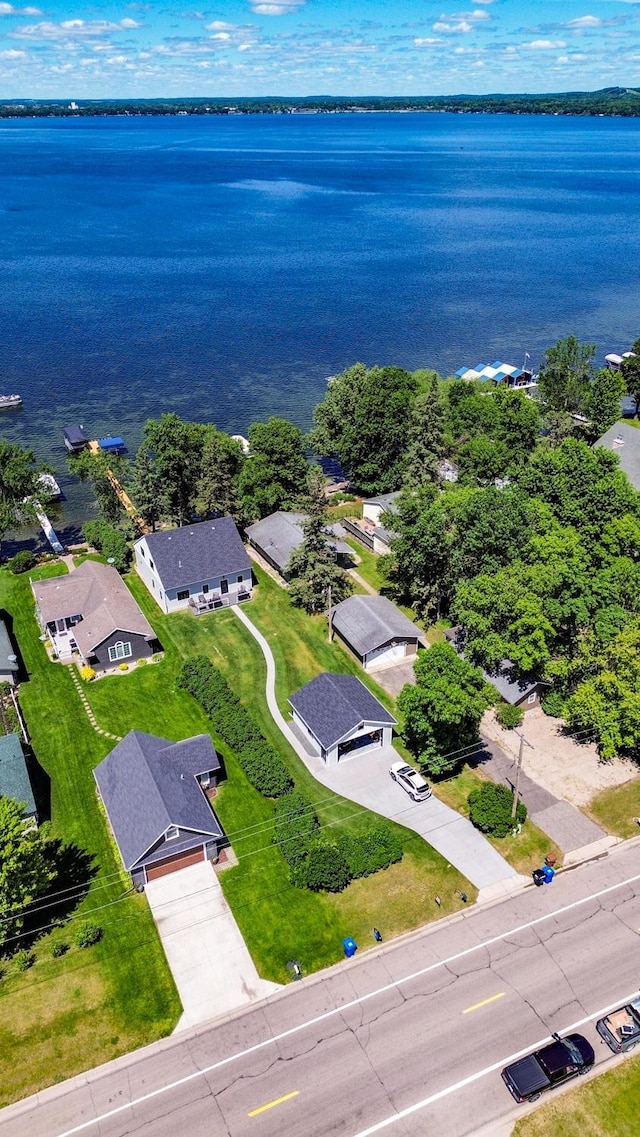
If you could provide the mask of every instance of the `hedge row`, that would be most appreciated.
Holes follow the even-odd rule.
[[[352,879],[370,875],[402,859],[402,844],[392,827],[384,823],[376,823],[356,838],[342,832],[330,837],[320,834],[319,821],[311,802],[297,790],[281,797],[275,807],[273,843],[278,845],[290,869],[290,879],[294,885],[315,890],[342,891]]]
[[[270,746],[262,734],[257,724],[231,689],[223,674],[203,655],[184,663],[179,679],[179,686],[186,690],[199,702],[214,724],[216,730],[235,753],[247,777],[254,787],[266,797],[277,798],[291,790],[293,781],[282,759]]]

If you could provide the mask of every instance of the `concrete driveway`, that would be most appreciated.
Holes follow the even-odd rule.
[[[224,896],[214,869],[209,862],[201,862],[147,883],[145,891],[183,1007],[183,1013],[175,1030],[183,1030],[228,1013],[263,998],[279,989],[279,985],[260,979],[246,945]]]

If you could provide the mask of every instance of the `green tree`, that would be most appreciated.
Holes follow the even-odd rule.
[[[390,554],[379,558],[379,569],[385,579],[385,590],[399,602],[411,605],[420,617],[438,618],[447,606],[450,592],[449,564],[454,538],[443,503],[444,498],[437,497],[435,487],[425,485],[419,493],[404,492],[395,500],[394,535],[391,541]]]
[[[581,344],[572,334],[547,349],[539,371],[538,386],[545,410],[555,411],[578,412],[583,410],[590,386],[592,361],[596,353],[596,346],[592,344]]]
[[[303,437],[299,429],[285,419],[270,416],[266,423],[252,423],[249,428],[250,455],[243,466],[238,479],[238,491],[245,517],[252,520],[266,516],[277,510],[295,508],[301,495],[305,492],[309,468],[306,458]]]
[[[127,478],[128,466],[126,459],[116,456],[111,456],[101,451],[95,454],[83,449],[79,454],[69,457],[68,462],[69,470],[82,481],[86,481],[91,484],[102,519],[111,523],[115,523],[123,519],[125,512],[111,481],[112,474],[122,482]]]
[[[482,832],[498,838],[504,838],[518,825],[523,825],[527,815],[526,805],[519,801],[516,808],[516,817],[512,818],[513,794],[507,786],[487,782],[470,793],[468,799],[471,823]]]
[[[162,499],[171,520],[176,524],[188,523],[196,510],[197,490],[201,472],[204,445],[211,428],[206,425],[182,421],[175,413],[161,414],[160,419],[148,419],[144,428],[144,442],[155,463],[156,474],[162,487]]]
[[[107,560],[113,563],[115,567],[120,573],[124,573],[129,566],[132,556],[132,550],[123,531],[119,528],[107,522],[99,520],[95,520],[86,523],[82,528],[83,535],[89,544],[94,546]]]
[[[409,430],[409,443],[406,454],[406,470],[403,483],[410,488],[419,488],[426,483],[435,483],[438,479],[438,467],[445,453],[444,442],[444,407],[439,388],[438,376],[434,374],[426,379],[426,390],[417,395],[413,404],[411,422]]]
[[[130,495],[138,513],[149,526],[155,531],[155,527],[167,510],[167,503],[165,499],[163,484],[152,453],[148,444],[143,443],[137,451],[133,468],[133,477],[129,489]]]
[[[313,467],[308,474],[308,492],[303,504],[307,512],[302,523],[303,541],[292,554],[287,567],[287,575],[290,581],[289,590],[292,603],[310,613],[318,613],[326,609],[330,593],[332,604],[337,604],[351,594],[353,587],[351,580],[343,569],[337,565],[335,552],[327,526],[327,500],[324,490],[325,484],[324,475],[319,467]]]
[[[9,798],[0,796],[0,944],[18,933],[24,922],[25,909],[47,889],[55,875],[46,852],[46,842],[41,830],[25,826],[23,815],[24,805]]]
[[[621,416],[621,398],[625,392],[625,380],[620,372],[609,369],[602,369],[597,371],[593,377],[592,383],[585,402],[585,412],[591,421],[590,434],[593,439],[601,437]]]
[[[460,753],[479,742],[479,724],[483,713],[493,701],[492,693],[479,668],[459,656],[452,646],[446,643],[437,643],[418,656],[415,665],[416,685],[406,684],[398,698],[398,706],[404,717],[404,736],[406,744],[431,776],[440,776],[461,764],[465,755]]]
[[[225,433],[214,428],[209,433],[203,446],[200,475],[197,487],[197,509],[200,514],[208,516],[228,514],[239,520],[240,508],[237,485],[239,475],[245,460],[241,444]]]
[[[632,346],[632,355],[623,359],[621,366],[621,371],[625,382],[626,392],[636,400],[636,414],[640,403],[640,338],[637,338]]]
[[[362,364],[356,364],[338,376],[329,384],[325,398],[314,410],[314,427],[308,441],[317,454],[338,458],[357,487],[365,494],[394,491],[401,485],[407,440],[407,431],[418,386],[417,378],[398,367],[375,367],[368,369]]]
[[[499,479],[504,478],[508,471],[511,463],[511,454],[506,444],[487,437],[477,436],[464,443],[459,449],[457,459],[459,471],[459,481],[463,484],[487,486]]]
[[[529,539],[532,514],[528,498],[517,486],[510,485],[501,489],[494,486],[450,494],[445,503],[456,528],[450,555],[450,574],[454,581],[472,578],[482,573],[494,572],[517,559]]]
[[[32,500],[33,495],[37,493],[40,498],[47,498],[38,482],[39,475],[47,468],[37,465],[33,452],[22,447],[15,443],[2,440],[0,444],[0,541],[9,529],[19,524],[21,520],[28,519],[35,516]]]
[[[637,760],[640,755],[640,628],[636,625],[625,628],[610,642],[599,659],[599,671],[584,680],[565,704],[566,723],[574,730],[591,731],[597,739],[601,758],[606,761],[619,754],[627,754]]]

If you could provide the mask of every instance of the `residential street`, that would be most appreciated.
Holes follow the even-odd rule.
[[[406,1137],[440,1133],[458,1137],[486,1130],[501,1137],[509,1118],[521,1115],[499,1078],[503,1064],[545,1040],[551,1031],[582,1030],[594,1045],[598,1064],[611,1058],[588,1020],[637,993],[640,916],[640,840],[617,848],[604,858],[560,875],[550,887],[528,889],[497,904],[473,909],[291,986],[234,1018],[173,1037],[0,1113],[1,1137],[66,1137],[78,1133],[107,1137],[133,1133],[147,1137],[246,1137],[324,1137],[330,1133],[361,1137],[383,1130]]]

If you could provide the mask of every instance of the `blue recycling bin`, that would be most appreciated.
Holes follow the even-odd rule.
[[[544,865],[541,870],[544,878],[544,883],[548,884],[552,882],[555,875],[555,871],[552,867],[548,865]]]
[[[357,945],[355,941],[352,937],[348,937],[342,941],[343,945],[344,953],[347,958],[354,956],[357,949]]]

